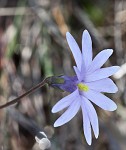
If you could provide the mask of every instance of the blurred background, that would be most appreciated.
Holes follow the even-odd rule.
[[[83,30],[86,29],[90,32],[93,42],[93,48],[94,56],[103,49],[110,48],[114,48],[114,53],[105,66],[117,65],[121,66],[120,71],[116,74],[112,78],[119,88],[119,91],[115,94],[106,94],[117,103],[118,107],[117,112],[108,112],[96,107],[99,118],[100,130],[100,134],[97,140],[93,137],[93,141],[92,146],[88,146],[83,135],[82,120],[82,116],[81,111],[67,124],[58,128],[53,127],[54,121],[63,113],[52,114],[51,109],[54,104],[68,93],[64,92],[60,92],[50,87],[45,86],[32,94],[24,98],[18,103],[5,109],[0,110],[0,150],[38,150],[39,148],[34,139],[39,131],[44,131],[47,135],[51,142],[51,150],[126,150],[126,1],[124,0],[73,0],[0,0],[0,105],[1,105],[25,92],[32,87],[43,80],[47,76],[64,74],[69,75],[74,75],[72,67],[75,63],[72,55],[66,42],[65,34],[68,30],[75,38],[81,48],[81,38]]]

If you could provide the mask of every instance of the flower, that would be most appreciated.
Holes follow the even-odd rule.
[[[52,113],[55,113],[67,108],[65,112],[58,118],[54,124],[54,128],[62,125],[68,122],[69,121],[76,115],[80,108],[82,109],[83,121],[83,127],[85,138],[88,144],[91,145],[92,142],[91,125],[96,138],[98,138],[99,133],[99,129],[98,118],[96,111],[93,106],[92,103],[96,104],[96,105],[105,110],[112,111],[116,110],[117,106],[112,100],[101,93],[102,92],[112,93],[116,93],[118,90],[117,86],[114,83],[109,77],[119,70],[118,66],[107,67],[105,68],[101,68],[108,58],[112,55],[113,51],[112,49],[108,49],[104,50],[97,54],[95,58],[92,61],[92,41],[89,32],[85,29],[82,36],[82,52],[81,52],[79,47],[72,35],[68,32],[66,34],[66,38],[75,60],[77,66],[73,67],[75,71],[76,75],[73,77],[62,76],[60,77],[64,79],[64,84],[60,84],[60,88],[69,92],[71,92],[71,94],[63,98],[58,102],[55,105],[52,109]]]

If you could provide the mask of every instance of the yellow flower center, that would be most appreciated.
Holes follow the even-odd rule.
[[[85,92],[89,91],[89,87],[86,85],[82,83],[81,83],[77,84],[77,85],[79,89],[80,90]]]

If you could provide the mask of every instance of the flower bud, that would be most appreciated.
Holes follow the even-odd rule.
[[[59,76],[55,76],[49,77],[46,79],[46,83],[50,86],[54,88],[58,89],[62,91],[73,92],[75,89],[76,91],[77,77],[77,76],[70,77],[68,76],[63,75]]]

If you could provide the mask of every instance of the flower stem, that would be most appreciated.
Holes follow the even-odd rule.
[[[47,81],[47,78],[45,79],[34,87],[33,87],[29,90],[23,94],[16,98],[8,102],[7,103],[0,106],[0,109],[7,107],[13,104],[14,104],[20,100],[24,97],[30,94],[34,91],[40,88],[46,84],[47,83],[46,79]]]

